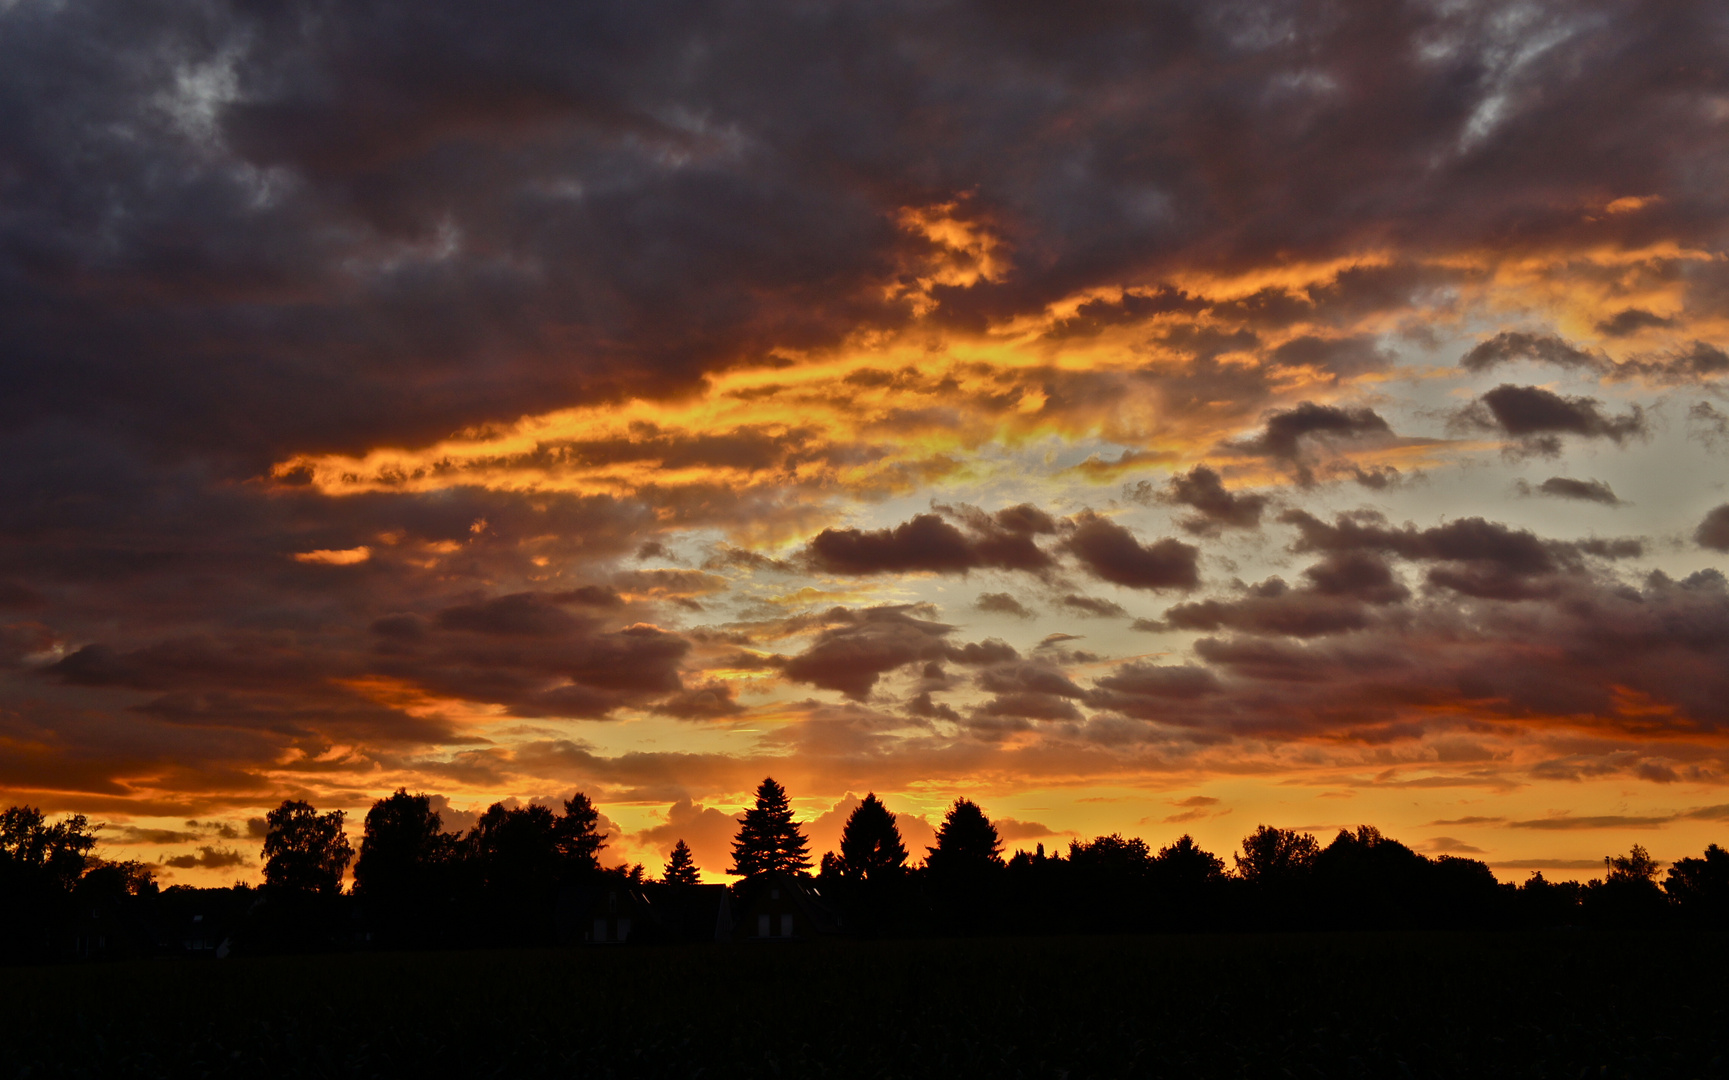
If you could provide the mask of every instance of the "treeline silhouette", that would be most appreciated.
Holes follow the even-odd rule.
[[[1605,859],[1605,874],[1588,882],[1550,881],[1537,871],[1519,886],[1497,882],[1486,863],[1450,856],[1427,857],[1367,826],[1341,831],[1325,845],[1310,834],[1262,825],[1246,836],[1229,864],[1185,835],[1154,851],[1143,839],[1112,834],[1070,843],[1066,852],[1018,851],[1006,858],[998,830],[976,802],[957,798],[922,859],[914,861],[890,811],[870,793],[847,819],[838,847],[813,866],[808,843],[783,787],[765,778],[740,823],[727,873],[741,877],[731,886],[703,885],[689,847],[679,839],[658,878],[639,865],[604,866],[598,810],[579,792],[562,807],[492,805],[466,833],[447,833],[428,796],[400,790],[374,804],[365,817],[358,854],[346,836],[343,811],[321,813],[304,801],[286,800],[265,818],[263,886],[160,888],[149,864],[98,858],[96,829],[80,814],[51,823],[33,807],[13,807],[0,814],[0,958],[9,962],[156,955],[194,956],[373,948],[451,948],[576,943],[793,939],[813,937],[1028,935],[1252,931],[1690,927],[1729,930],[1729,852],[1716,845],[1661,870],[1642,846]]]

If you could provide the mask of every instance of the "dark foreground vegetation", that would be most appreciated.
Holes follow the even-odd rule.
[[[997,831],[978,805],[957,798],[922,861],[913,865],[892,814],[871,794],[861,802],[813,876],[808,845],[783,788],[766,778],[741,820],[728,872],[741,878],[734,886],[706,885],[682,840],[655,881],[638,866],[604,867],[598,809],[580,792],[564,802],[562,815],[547,806],[490,807],[468,833],[446,833],[427,796],[400,791],[376,802],[366,816],[357,860],[342,818],[290,799],[268,815],[262,846],[265,884],[212,889],[158,888],[151,866],[96,858],[94,831],[81,816],[50,823],[35,809],[15,806],[0,814],[0,963],[568,945],[653,945],[832,939],[1042,937],[1090,934],[1303,931],[1729,930],[1729,852],[1716,845],[1663,869],[1641,846],[1605,859],[1605,876],[1581,884],[1533,875],[1519,886],[1500,882],[1480,860],[1422,855],[1368,825],[1341,831],[1325,846],[1312,835],[1263,825],[1245,837],[1230,866],[1185,835],[1158,849],[1116,833],[1070,844],[1067,854],[1019,851],[1005,860]],[[353,888],[342,888],[349,863],[354,862]]]
[[[1729,1050],[1729,941],[1719,934],[1527,933],[1115,936],[708,946],[687,948],[377,953],[243,958],[226,963],[138,962],[17,969],[0,986],[0,1077],[948,1077],[1721,1077]]]

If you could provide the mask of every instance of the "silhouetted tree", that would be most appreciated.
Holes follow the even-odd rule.
[[[1715,844],[1710,844],[1701,858],[1686,857],[1676,860],[1669,870],[1663,887],[1683,918],[1691,924],[1719,928],[1729,928],[1729,852]]]
[[[1660,866],[1642,845],[1634,844],[1627,855],[1605,857],[1606,881],[1654,883]]]
[[[1535,871],[1516,891],[1515,924],[1530,928],[1554,928],[1575,925],[1580,918],[1584,888],[1580,883],[1572,881],[1548,881],[1540,871]]]
[[[83,815],[72,815],[50,825],[39,809],[16,805],[0,813],[0,955],[39,958],[47,955],[68,911],[69,896],[88,866],[88,856],[97,839]]]
[[[1190,835],[1185,834],[1176,841],[1159,850],[1154,857],[1154,864],[1161,880],[1167,883],[1185,882],[1206,883],[1217,881],[1224,876],[1224,862],[1220,857],[1199,847]]]
[[[1073,866],[1099,872],[1112,879],[1128,881],[1137,880],[1145,876],[1150,868],[1152,857],[1148,845],[1138,837],[1125,839],[1118,833],[1095,837],[1091,842],[1070,841],[1069,861]]]
[[[488,887],[503,892],[549,889],[557,879],[561,864],[558,842],[558,819],[548,807],[533,804],[514,808],[495,803],[482,813],[468,837],[483,879]]]
[[[566,875],[577,877],[590,876],[600,868],[598,853],[606,844],[609,835],[598,832],[599,812],[584,793],[578,792],[564,802],[564,813],[558,820],[555,832],[557,850]]]
[[[1161,929],[1216,929],[1229,923],[1231,914],[1227,909],[1228,893],[1224,862],[1220,857],[1198,846],[1191,835],[1186,834],[1156,853],[1150,862],[1153,892],[1152,911]]]
[[[663,870],[662,882],[672,885],[695,885],[701,883],[700,872],[685,841],[681,838],[676,843]]]
[[[1606,873],[1604,881],[1593,881],[1586,889],[1583,908],[1586,916],[1593,924],[1615,927],[1630,927],[1656,924],[1666,914],[1667,898],[1655,880],[1659,866],[1644,847],[1635,844],[1627,855],[1605,857]]]
[[[1322,925],[1350,929],[1406,927],[1420,923],[1428,898],[1430,862],[1406,846],[1381,834],[1376,827],[1363,825],[1354,832],[1342,829],[1328,846],[1316,854],[1312,860],[1319,901],[1318,920]]]
[[[353,851],[343,829],[344,811],[337,810],[321,815],[307,802],[286,799],[278,808],[269,812],[266,818],[267,831],[262,850],[266,885],[275,892],[332,895],[340,893],[342,876],[353,856]]]
[[[366,815],[359,855],[355,865],[355,894],[363,901],[365,918],[381,941],[389,943],[420,942],[454,933],[461,928],[445,925],[452,913],[449,909],[459,887],[456,878],[458,839],[444,832],[440,815],[431,808],[431,800],[425,793],[412,795],[400,789],[375,803]]]
[[[995,827],[977,804],[965,798],[957,798],[948,811],[936,835],[937,845],[927,849],[926,867],[935,875],[994,869],[1003,866],[1000,837]]]
[[[726,872],[750,878],[771,873],[803,873],[809,869],[808,843],[793,815],[785,790],[770,777],[764,779],[757,789],[755,807],[746,811],[733,845],[733,864]]]
[[[442,830],[442,820],[424,793],[409,795],[403,787],[376,802],[365,816],[363,837],[354,873],[356,894],[371,898],[394,896],[427,887],[430,867],[444,859],[450,846],[450,839]]]
[[[13,882],[36,881],[61,891],[70,890],[84,872],[87,856],[97,841],[84,815],[71,815],[50,826],[40,810],[26,806],[13,806],[0,813],[0,872]]]
[[[1318,844],[1313,835],[1261,825],[1242,841],[1242,852],[1235,856],[1237,872],[1244,880],[1254,884],[1286,883],[1299,878],[1311,870],[1320,851]]]
[[[1071,841],[1068,862],[1074,883],[1088,899],[1072,910],[1080,918],[1082,930],[1116,932],[1143,928],[1149,914],[1152,856],[1147,844],[1138,837],[1126,839],[1115,833],[1096,837],[1089,842]]]
[[[902,874],[909,856],[893,815],[872,792],[867,795],[848,817],[840,837],[840,856],[837,869],[843,877],[866,881]]]

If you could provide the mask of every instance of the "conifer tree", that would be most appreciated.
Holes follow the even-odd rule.
[[[676,843],[664,868],[662,881],[667,884],[676,885],[695,885],[700,883],[700,872],[685,841],[681,838]]]
[[[727,872],[749,878],[772,873],[804,873],[810,866],[807,841],[793,817],[785,789],[771,778],[765,778],[757,790],[755,808],[746,811],[733,846],[733,864]]]
[[[608,834],[598,831],[598,811],[586,794],[577,791],[571,799],[564,800],[564,813],[557,821],[555,829],[555,844],[561,861],[568,871],[592,873],[600,868],[598,855],[608,839]]]
[[[947,813],[937,833],[937,847],[928,848],[927,866],[936,873],[967,873],[1003,866],[1000,838],[994,826],[978,805],[967,799],[958,798]]]
[[[873,880],[898,874],[904,869],[908,854],[893,815],[873,793],[868,794],[848,818],[841,835],[839,869],[843,876],[865,880]]]

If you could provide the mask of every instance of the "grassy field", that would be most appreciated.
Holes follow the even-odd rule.
[[[16,1077],[1239,1077],[1715,1077],[1729,1070],[1729,940],[1720,936],[1434,935],[1155,937],[337,956],[0,970],[0,1080]]]

